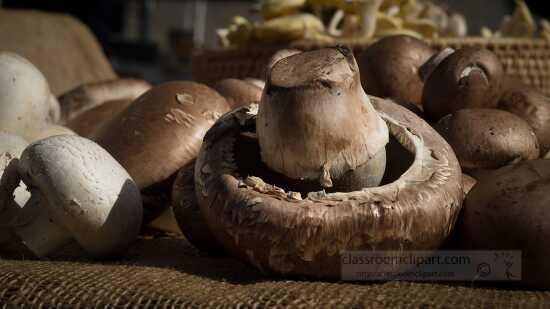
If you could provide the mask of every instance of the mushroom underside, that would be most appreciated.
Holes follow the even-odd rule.
[[[426,123],[411,112],[395,104],[373,97],[375,107],[386,122],[394,139],[409,152],[414,154],[414,162],[398,179],[385,185],[353,192],[309,192],[306,196],[299,192],[288,191],[289,186],[282,186],[289,180],[262,167],[258,168],[259,150],[255,136],[255,114],[250,107],[241,108],[223,116],[207,134],[195,168],[196,196],[203,215],[210,229],[218,240],[229,252],[266,272],[283,275],[296,275],[323,278],[340,278],[340,254],[347,250],[383,251],[430,250],[438,248],[451,231],[462,204],[462,174],[456,158],[450,146]]]

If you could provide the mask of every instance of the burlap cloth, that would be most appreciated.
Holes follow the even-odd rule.
[[[370,307],[439,308],[517,308],[521,307],[550,308],[550,292],[507,289],[478,284],[450,283],[423,283],[403,282],[369,283],[315,282],[301,280],[279,280],[267,277],[234,259],[208,256],[191,247],[185,239],[169,238],[146,239],[142,237],[121,259],[102,262],[72,258],[82,252],[75,246],[70,246],[61,253],[49,260],[7,259],[0,260],[0,303],[4,307],[102,307],[208,307],[302,307],[355,308]]]

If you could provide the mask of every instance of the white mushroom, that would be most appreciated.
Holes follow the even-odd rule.
[[[81,137],[68,135],[60,135],[41,140],[30,145],[22,152],[21,159],[12,159],[1,178],[0,203],[3,220],[11,224],[13,231],[25,246],[39,257],[47,256],[74,239],[92,256],[108,256],[118,253],[138,236],[142,220],[142,204],[139,190],[130,176],[103,148],[91,141]],[[31,199],[22,207],[13,202],[12,192],[21,180],[27,185],[31,193]]]
[[[50,101],[50,90],[47,82],[44,76],[34,65],[24,58],[16,54],[8,52],[0,52],[0,130],[21,135],[29,141],[28,132],[37,130],[46,123],[49,117]]]
[[[49,86],[43,74],[30,62],[24,58],[14,53],[8,52],[0,52],[0,130],[19,135],[31,142],[48,135],[44,134],[51,130],[47,127],[52,123],[55,123],[59,118],[60,111],[59,104],[53,95],[51,94]]]

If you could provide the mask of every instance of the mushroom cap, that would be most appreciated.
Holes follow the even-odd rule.
[[[66,124],[67,127],[71,129],[79,135],[85,137],[91,137],[103,126],[107,124],[118,115],[124,111],[134,100],[128,99],[120,99],[122,100],[107,101],[102,104],[84,112],[70,120]]]
[[[478,183],[470,192],[464,201],[463,214],[457,225],[461,234],[463,248],[477,250],[521,250],[522,258],[522,283],[528,286],[547,289],[550,287],[550,265],[547,261],[550,257],[550,248],[547,244],[550,234],[549,214],[550,166],[550,160],[541,159],[522,162],[488,172],[478,179]]]
[[[360,68],[362,84],[366,92],[370,95],[391,98],[398,101],[404,101],[413,103],[420,106],[424,84],[420,77],[418,70],[435,52],[426,42],[407,35],[396,35],[381,39],[367,48],[364,52],[359,55],[357,59]]]
[[[380,187],[368,188],[355,192],[326,194],[322,192],[312,192],[304,199],[295,192],[287,192],[254,176],[256,167],[251,170],[241,170],[241,166],[248,164],[259,166],[260,155],[238,145],[241,138],[254,129],[255,119],[253,109],[244,107],[222,116],[207,134],[195,165],[195,182],[197,199],[202,213],[213,234],[229,252],[266,272],[287,275],[299,275],[321,278],[340,278],[341,263],[340,254],[343,250],[395,250],[400,251],[437,249],[451,230],[462,205],[462,174],[457,160],[450,146],[426,123],[408,110],[390,102],[373,98],[374,107],[387,124],[392,136],[416,156],[413,164],[398,180]]]
[[[538,139],[542,153],[547,153],[550,149],[550,98],[538,91],[527,87],[505,90],[498,104],[498,108],[505,110],[514,114],[525,120],[533,129]]]
[[[146,81],[138,79],[116,79],[112,80],[83,84],[77,87],[60,96],[59,101],[61,111],[61,119],[62,123],[68,122],[88,111],[107,102],[122,100],[134,100],[150,89],[151,85]]]
[[[51,93],[47,82],[44,76],[34,65],[24,58],[14,53],[8,52],[0,52],[0,130],[20,135],[28,140],[28,133],[37,129],[49,120],[50,102]]]
[[[46,203],[41,206],[46,207],[52,221],[67,230],[82,247],[94,256],[103,256],[118,253],[137,237],[142,221],[142,208],[140,192],[131,177],[117,161],[96,143],[82,137],[71,135],[60,135],[44,139],[29,145],[22,153],[18,168],[26,185],[38,188]]]
[[[495,109],[462,109],[441,119],[435,126],[436,130],[444,137],[454,150],[462,168],[467,171],[482,169],[494,169],[519,160],[537,159],[540,154],[537,138],[529,125],[523,120],[517,116],[508,112]]]
[[[495,108],[500,95],[503,73],[503,67],[495,54],[488,50],[478,47],[466,47],[457,50],[446,58],[434,69],[425,82],[422,97],[422,104],[426,115],[429,120],[435,122],[447,115],[461,109],[468,108]]]
[[[424,81],[426,81],[429,76],[437,67],[444,60],[449,56],[455,52],[455,50],[451,48],[445,48],[431,56],[419,69],[419,74],[420,78]]]
[[[218,117],[229,110],[226,100],[215,91],[205,85],[188,81],[174,81],[161,84],[152,88],[137,99],[123,112],[113,119],[110,123],[98,130],[93,138],[126,168],[140,189],[142,189],[167,179],[176,173],[179,169],[194,160],[202,143],[202,138]]]
[[[231,78],[227,78],[219,81],[214,84],[212,88],[216,90],[225,98],[232,109],[242,106],[251,104],[252,103],[256,103],[260,101],[263,89],[251,83],[247,82],[243,80]]]
[[[195,161],[192,161],[191,163],[181,168],[177,175],[172,188],[172,206],[176,220],[181,231],[187,240],[194,246],[200,250],[207,252],[213,255],[222,255],[226,254],[225,250],[217,240],[208,227],[204,218],[201,213],[195,194],[194,172],[195,166]]]
[[[262,159],[272,170],[294,179],[319,180],[324,187],[330,187],[333,180],[339,180],[346,173],[366,165],[373,164],[370,169],[379,172],[371,175],[363,172],[367,182],[377,185],[383,175],[385,163],[385,154],[381,154],[388,141],[388,130],[386,124],[377,114],[361,86],[357,65],[350,51],[346,49],[328,48],[298,54],[284,58],[276,63],[269,72],[258,113],[258,136]]]

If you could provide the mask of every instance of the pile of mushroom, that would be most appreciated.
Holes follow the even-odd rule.
[[[122,79],[82,85],[55,99],[43,75],[28,61],[12,53],[0,52],[0,213],[0,251],[11,247],[44,258],[73,240],[95,258],[120,254],[137,236],[143,223],[149,223],[172,206],[180,230],[195,247],[213,254],[231,254],[267,273],[322,278],[340,278],[340,253],[349,250],[386,251],[437,250],[454,231],[459,247],[484,250],[513,249],[524,250],[524,284],[536,287],[550,287],[544,262],[550,256],[540,243],[550,232],[545,222],[544,191],[550,179],[550,160],[536,160],[550,150],[550,98],[506,76],[497,57],[490,51],[475,47],[437,51],[412,36],[399,35],[382,39],[368,47],[356,60],[350,49],[339,47],[309,51],[281,50],[270,59],[265,68],[265,80],[228,78],[208,86],[190,81],[173,81],[154,86],[140,80]],[[281,19],[301,6],[297,4],[267,16]],[[388,9],[391,5],[378,3],[379,8]]]
[[[195,232],[201,230],[209,232],[207,240],[266,272],[287,275],[303,275],[319,278],[338,278],[340,273],[340,251],[345,250],[436,250],[451,230],[460,209],[463,195],[461,171],[452,149],[427,123],[409,111],[386,100],[367,96],[361,86],[359,70],[351,51],[341,48],[331,48],[285,56],[269,67],[261,104],[242,107],[222,116],[207,133],[195,165],[194,177],[197,203],[174,203],[174,207],[185,207],[184,213],[195,212]],[[403,174],[379,186],[386,169],[386,145],[390,139],[401,145],[401,156],[415,158]],[[178,184],[189,182],[190,174],[188,169]],[[179,185],[179,189],[189,190],[189,186]]]
[[[2,151],[0,195],[0,209],[3,219],[0,252],[13,249],[17,255],[27,251],[39,257],[48,256],[74,239],[92,256],[99,257],[116,255],[137,238],[142,222],[142,203],[139,190],[126,170],[101,147],[88,139],[76,136],[74,132],[61,124],[82,123],[88,111],[101,108],[103,103],[113,100],[131,100],[150,87],[147,83],[136,80],[117,80],[85,85],[62,96],[59,101],[51,93],[44,75],[31,63],[19,55],[9,52],[0,52],[0,147]],[[108,117],[102,117],[95,125],[99,126]]]
[[[459,239],[458,248],[493,249],[512,249],[525,250],[526,254],[523,283],[529,286],[546,288],[550,285],[546,279],[549,273],[540,263],[549,256],[541,246],[528,244],[547,236],[550,230],[543,221],[545,217],[540,195],[548,178],[546,174],[546,160],[535,161],[549,152],[550,130],[550,99],[538,90],[528,87],[504,74],[503,67],[498,58],[490,51],[476,47],[467,47],[457,50],[447,49],[434,53],[426,44],[409,37],[399,36],[383,39],[371,45],[358,57],[364,84],[367,93],[386,97],[426,118],[450,145],[460,164],[461,169],[470,175],[464,174],[462,178],[466,200],[463,213],[459,218],[460,229],[455,230],[452,239]],[[389,164],[388,174],[397,175],[391,169],[403,170],[398,163]],[[389,154],[395,148],[395,143],[389,143],[387,149]],[[513,233],[513,237],[501,237],[507,233]],[[524,227],[537,225],[537,230]]]
[[[365,41],[373,38],[404,34],[420,38],[430,38],[439,36],[448,37],[465,36],[467,31],[466,21],[464,16],[426,0],[312,0],[262,0],[260,6],[260,11],[263,22],[253,22],[241,16],[235,16],[228,27],[217,31],[220,42],[223,47],[234,46],[244,46],[255,43],[277,43],[303,40],[330,43],[335,43],[348,40],[360,40]],[[329,20],[324,19],[328,14],[332,16]]]

